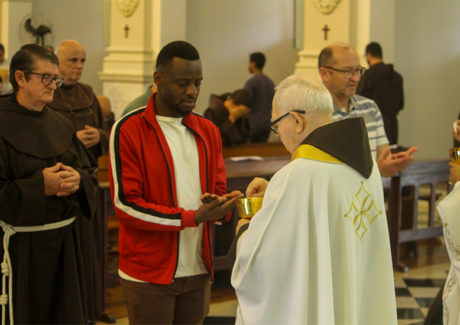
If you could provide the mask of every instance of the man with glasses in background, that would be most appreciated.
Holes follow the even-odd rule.
[[[64,323],[87,324],[87,318],[84,307],[83,288],[81,284],[83,269],[80,258],[81,252],[77,242],[77,220],[94,217],[96,202],[93,194],[98,190],[93,175],[94,168],[85,149],[74,133],[71,123],[48,107],[58,86],[63,83],[59,75],[57,57],[38,45],[30,44],[22,47],[12,58],[10,66],[10,81],[15,92],[11,95],[0,99],[0,222],[3,238],[2,257],[2,312],[6,317],[7,322],[22,324],[39,324]]]
[[[332,97],[334,106],[333,119],[336,121],[352,117],[363,117],[368,131],[369,142],[373,157],[377,162],[381,175],[385,177],[390,177],[402,170],[415,158],[411,155],[419,149],[413,146],[406,151],[392,154],[389,146],[387,137],[385,133],[383,121],[380,111],[374,101],[364,97],[355,94],[359,81],[365,70],[360,64],[358,56],[356,52],[346,44],[337,43],[323,49],[320,53],[318,63],[319,72],[323,83],[329,91]]]

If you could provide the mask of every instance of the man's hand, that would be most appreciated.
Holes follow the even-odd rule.
[[[450,176],[449,181],[453,184],[455,184],[460,178],[460,164],[457,162],[451,162],[449,163],[450,167]]]
[[[460,120],[456,120],[458,121],[454,122],[452,132],[452,136],[453,136],[455,140],[460,141]]]
[[[249,197],[260,197],[264,196],[267,187],[269,182],[263,178],[255,177],[248,186],[246,190],[246,196]]]
[[[58,196],[67,196],[74,193],[79,189],[80,177],[79,173],[70,166],[66,166],[59,162],[55,165],[51,167],[45,168],[42,171],[44,179],[45,196],[51,196],[55,195]]]
[[[98,129],[91,126],[85,125],[85,128],[76,132],[77,137],[83,144],[86,148],[90,148],[94,146],[100,142],[100,134]]]
[[[48,196],[52,196],[57,194],[60,188],[61,182],[62,184],[62,179],[59,174],[60,169],[63,165],[62,163],[58,163],[52,167],[44,168],[42,172],[44,179],[44,183],[45,195]]]
[[[241,192],[237,191],[233,191],[233,192],[220,196],[215,195],[207,193],[201,197],[203,203],[198,209],[195,213],[194,219],[196,224],[211,220],[216,220],[220,219],[224,216],[233,208],[234,204],[239,198],[243,196]]]
[[[70,166],[62,165],[61,170],[59,174],[62,180],[60,187],[60,191],[55,194],[59,197],[62,196],[67,196],[72,194],[78,191],[81,178],[79,173],[74,169]]]
[[[390,177],[402,170],[416,158],[411,155],[417,151],[418,151],[418,147],[410,147],[407,151],[394,154],[392,154],[390,148],[385,149],[385,151],[380,155],[379,155],[377,163],[381,174],[384,177]]]
[[[238,221],[235,232],[235,234],[237,234],[240,228],[244,225],[250,222],[250,219],[242,218]]]

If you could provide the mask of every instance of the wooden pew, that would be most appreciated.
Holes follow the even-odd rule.
[[[231,147],[223,147],[223,155],[224,159],[226,158],[242,156],[257,156],[264,157],[281,156],[285,156],[289,155],[288,151],[285,148],[281,143],[275,142],[277,143],[262,143],[246,144],[238,145]]]
[[[446,183],[447,191],[450,189],[448,184],[449,176],[449,169],[448,160],[441,160],[417,160],[412,163],[401,172],[390,179],[384,179],[384,186],[389,188],[388,205],[388,219],[393,265],[395,269],[405,271],[409,270],[406,266],[400,263],[400,244],[402,243],[442,236],[442,226],[435,226],[435,208],[437,197],[436,186],[441,183]],[[419,190],[420,186],[425,184],[429,185],[429,196],[421,198],[428,200],[429,211],[428,212],[428,224],[426,228],[419,227],[418,218],[418,208]],[[402,211],[403,200],[402,189],[403,186],[413,187],[413,197],[418,199],[412,199],[412,209],[407,210],[412,212],[412,215],[407,215],[403,216]],[[408,218],[412,219],[412,227],[409,229],[401,229],[402,218]]]
[[[118,240],[118,232],[119,222],[114,213],[114,209],[112,204],[108,178],[108,156],[105,155],[98,158],[98,171],[97,176],[99,184],[99,192],[100,198],[99,207],[106,226],[104,230],[104,240],[105,244],[104,259],[104,266],[103,270],[105,277],[105,287],[112,287],[119,284],[118,274],[116,270],[112,272],[112,271],[108,269],[109,256],[111,255],[113,246],[117,247],[117,245],[112,245],[110,239],[114,237]]]
[[[384,186],[389,189],[388,202],[388,211],[387,216],[388,220],[393,263],[394,267],[398,269],[407,270],[400,262],[400,244],[402,243],[441,236],[442,228],[434,224],[436,198],[437,200],[436,185],[440,183],[447,183],[449,178],[449,166],[447,160],[416,160],[399,174],[391,178],[382,178]],[[227,185],[228,191],[237,190],[244,191],[251,180],[255,177],[264,177],[268,179],[282,167],[290,161],[290,157],[282,151],[279,144],[258,144],[248,146],[252,149],[248,151],[247,146],[238,146],[224,149],[225,155],[229,157],[242,156],[262,156],[263,160],[250,160],[234,161],[230,158],[224,159],[227,175]],[[229,250],[233,238],[238,216],[235,209],[231,221],[221,226],[217,226],[213,229],[215,260],[214,267],[215,271],[231,269],[234,258]],[[414,197],[418,198],[420,185],[429,184],[430,192],[426,198],[429,202],[428,221],[428,228],[420,228],[418,221],[418,200],[412,200],[413,204],[412,215],[402,216],[402,186],[414,186]],[[113,208],[111,204],[108,186],[107,169],[107,157],[101,157],[100,161],[99,178],[100,186],[103,193],[103,207],[108,223],[108,228],[118,229],[118,221],[113,215]],[[401,230],[401,222],[403,217],[412,219],[412,228]],[[116,274],[109,274],[107,282],[112,284],[116,279]],[[277,156],[280,151],[284,155]]]

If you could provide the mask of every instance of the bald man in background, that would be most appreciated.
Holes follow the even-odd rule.
[[[81,77],[86,59],[86,52],[84,47],[78,42],[74,40],[64,40],[58,46],[56,50],[56,54],[59,60],[59,72],[64,81],[63,85],[55,93],[53,102],[49,106],[69,119],[73,123],[76,132],[79,139],[89,151],[95,159],[107,152],[108,144],[107,132],[103,128],[103,118],[100,106],[95,94],[92,90],[91,86],[78,82]]]
[[[55,91],[53,101],[49,106],[72,122],[78,138],[90,153],[96,163],[98,157],[107,151],[107,134],[103,127],[103,118],[100,105],[95,94],[90,86],[79,82],[81,77],[86,59],[86,51],[80,43],[74,40],[64,40],[57,46],[56,53],[59,60],[59,73],[63,81],[62,87]],[[95,320],[102,316],[104,300],[104,280],[103,273],[104,243],[103,239],[104,223],[101,214],[97,213],[93,219],[79,218],[77,227],[80,233],[79,237],[84,267],[83,279],[87,304],[86,308],[89,320]]]

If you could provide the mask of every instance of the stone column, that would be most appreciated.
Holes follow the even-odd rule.
[[[110,43],[107,49],[108,55],[104,58],[103,67],[100,77],[103,83],[103,93],[111,99],[113,112],[118,119],[127,103],[145,91],[146,87],[152,84],[155,59],[163,45],[175,40],[186,39],[186,0],[112,0],[110,10]]]
[[[378,41],[384,49],[386,59],[392,61],[394,54],[395,32],[395,0],[303,0],[303,49],[299,51],[299,60],[295,67],[295,73],[303,73],[319,77],[317,65],[318,55],[322,48],[334,42],[345,42],[355,49],[360,56],[361,64],[365,66],[366,62],[363,58],[365,47],[370,41]]]
[[[161,1],[145,1],[141,0],[121,1],[112,0],[110,8],[110,43],[107,49],[108,54],[103,60],[103,71],[99,73],[101,79],[103,83],[103,93],[111,99],[113,113],[118,118],[129,101],[143,93],[146,87],[152,83],[152,75],[154,59],[154,45],[159,31],[160,17],[154,17],[154,14],[160,12]]]
[[[299,53],[299,60],[295,67],[295,72],[307,74],[313,76],[319,77],[317,66],[318,55],[322,48],[333,42],[341,41],[349,44],[350,36],[350,0],[320,1],[322,0],[304,0],[303,7],[304,13],[303,48]]]

